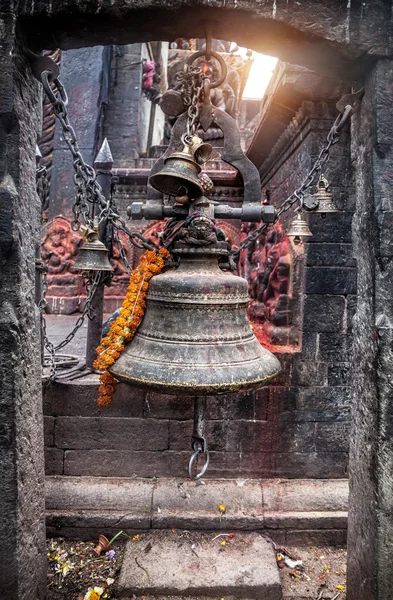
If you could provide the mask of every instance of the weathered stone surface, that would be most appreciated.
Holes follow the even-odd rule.
[[[338,385],[341,386],[350,385],[351,365],[348,363],[343,363],[341,364],[335,364],[329,365],[328,370],[328,386],[334,386]]]
[[[1,49],[0,56],[0,305],[0,332],[1,336],[0,355],[0,411],[1,415],[0,438],[0,529],[2,536],[0,551],[0,595],[8,600],[27,600],[33,596],[39,600],[45,598],[46,580],[46,560],[44,510],[44,478],[43,429],[39,341],[37,329],[38,315],[34,302],[35,254],[40,222],[40,207],[35,191],[35,144],[38,133],[40,101],[39,85],[31,79],[29,69],[23,58],[25,50],[15,38],[15,17],[8,6],[6,17],[0,10]]]
[[[153,496],[152,523],[153,528],[187,528],[207,530],[216,529],[226,530],[239,529],[259,529],[263,527],[262,495],[261,483],[256,481],[206,481],[203,486],[200,482],[166,479],[157,481]],[[225,514],[221,515],[218,507],[221,503],[226,506]]]
[[[309,294],[305,297],[304,304],[303,331],[331,332],[342,331],[344,322],[345,298],[341,296],[333,296],[325,294]],[[329,292],[334,292],[330,288]]]
[[[55,429],[55,445],[59,448],[87,449],[104,448],[111,450],[159,451],[168,449],[168,423],[164,421],[149,419],[126,418],[108,417],[104,419],[95,417],[57,417]]]
[[[275,512],[282,513],[293,513],[311,511],[313,512],[346,511],[348,503],[348,482],[345,480],[301,480],[289,481],[265,480],[263,483],[263,491],[264,511],[271,513]]]
[[[358,291],[357,312],[353,324],[353,417],[350,452],[350,490],[348,534],[348,587],[347,596],[349,600],[389,600],[393,586],[393,574],[390,568],[390,555],[393,542],[392,528],[387,525],[391,522],[391,507],[387,510],[381,503],[385,483],[390,487],[392,472],[392,449],[387,444],[381,453],[381,445],[391,417],[385,408],[391,403],[390,381],[392,368],[391,349],[380,343],[376,329],[376,301],[382,300],[378,265],[379,257],[379,239],[385,236],[391,236],[391,231],[377,227],[376,211],[381,210],[380,195],[377,202],[374,192],[391,172],[392,157],[390,152],[381,152],[382,145],[392,145],[392,132],[390,126],[392,115],[391,103],[386,91],[393,83],[393,61],[382,61],[377,64],[366,80],[366,91],[360,112],[354,117],[353,126],[352,152],[356,171],[356,210],[353,227],[354,247],[358,268]],[[383,302],[390,302],[385,294]]]
[[[322,386],[326,384],[327,378],[327,364],[322,362],[312,361],[296,361],[294,364],[292,380],[292,385],[305,386]]]
[[[45,458],[45,471],[46,475],[62,475],[64,471],[64,451],[60,449],[51,447],[46,447],[44,452]]]
[[[352,243],[351,232],[351,228],[353,213],[351,212],[340,212],[327,214],[323,219],[320,214],[310,213],[308,217],[309,226],[312,233],[312,237],[308,238],[307,243],[310,244],[327,242],[332,243]]]
[[[114,534],[121,528],[130,534],[135,530],[161,529],[196,530],[274,530],[273,538],[277,542],[290,531],[292,535],[297,531],[301,540],[312,531],[317,539],[324,529],[346,530],[348,484],[346,480],[206,480],[195,482],[185,479],[162,478],[156,481],[143,479],[82,477],[46,477],[46,513],[48,534],[59,535],[74,539],[93,539],[104,530],[109,534]],[[217,506],[225,502],[226,513],[221,516]]]
[[[195,8],[184,0],[178,0],[175,5],[171,2],[159,3],[155,1],[130,0],[114,4],[97,6],[96,2],[81,2],[69,0],[66,5],[59,0],[50,4],[28,0],[18,7],[31,41],[43,47],[49,47],[55,43],[64,49],[101,44],[123,44],[153,39],[171,40],[181,36],[202,38],[205,34],[201,21],[208,19],[214,23],[213,36],[218,39],[233,39],[240,45],[249,46],[257,51],[279,57],[284,60],[326,72],[339,72],[349,77],[348,70],[358,71],[360,66],[350,63],[354,58],[363,57],[365,53],[387,55],[389,51],[386,41],[391,17],[390,2],[368,2],[362,12],[357,5],[345,6],[341,2],[315,1],[295,7],[287,3],[276,5],[272,0],[262,4],[254,0],[239,0],[236,5],[213,4],[207,0],[201,0]],[[6,12],[10,10],[8,0],[1,0]],[[87,30],[85,25],[88,17],[90,26]],[[275,35],[267,35],[273,28]]]
[[[337,333],[333,333],[321,332],[319,338],[319,359],[334,362],[345,361],[349,360],[352,354],[352,337]]]
[[[103,58],[104,48],[99,46],[75,50],[71,50],[62,56],[60,77],[69,97],[69,117],[73,126],[77,132],[79,145],[84,159],[88,164],[92,165],[98,150],[97,144],[102,115],[101,98],[101,85],[103,74]],[[72,213],[72,206],[75,193],[73,175],[73,159],[64,137],[60,122],[56,122],[50,193],[51,191],[50,217],[60,214],[69,217]]]
[[[123,480],[108,478],[53,477],[52,477],[45,477],[46,510],[99,510],[103,511],[114,510],[145,514],[151,510],[154,482],[150,480]]]
[[[54,417],[46,416],[44,416],[44,442],[45,446],[53,446],[54,444],[54,425],[55,421]]]
[[[307,246],[307,253],[306,262],[307,266],[342,266],[346,267],[351,266],[355,266],[355,260],[353,257],[352,245],[348,243],[344,244],[334,243],[309,243]]]
[[[191,542],[186,539],[180,539],[169,531],[165,537],[159,532],[153,532],[144,536],[144,544],[128,541],[118,584],[119,591],[122,596],[135,594],[209,596],[221,597],[230,596],[249,598],[263,598],[267,600],[281,600],[281,588],[280,579],[271,542],[257,533],[237,534],[223,552],[219,552],[220,544],[217,540],[213,540],[215,533],[207,534],[193,534],[197,548],[191,548]],[[149,542],[151,548],[147,554],[144,549]]]
[[[335,387],[317,387],[303,388],[299,390],[299,394],[297,398],[297,410],[312,413],[316,416],[315,420],[338,419],[348,419],[351,400],[350,388],[341,386]]]
[[[305,284],[305,292],[308,294],[340,294],[345,295],[352,294],[356,294],[356,269],[352,268],[320,267],[307,267],[305,270],[306,283]]]
[[[130,386],[120,383],[116,387],[112,403],[103,410],[99,408],[97,404],[99,379],[97,375],[90,375],[81,379],[73,381],[68,380],[64,382],[58,381],[55,382],[44,390],[44,412],[46,415],[61,416],[75,416],[88,417],[101,416],[115,417],[119,416],[130,417],[142,417],[144,409],[144,392]]]
[[[66,450],[64,461],[64,475],[83,475],[109,477],[115,473],[119,477],[126,477],[141,476],[145,477],[164,476],[182,477],[187,475],[190,456],[190,451],[184,452],[169,451],[153,452],[146,451],[142,452],[121,450]],[[207,477],[233,477],[239,473],[240,459],[239,453],[229,452],[210,452],[210,463]]]

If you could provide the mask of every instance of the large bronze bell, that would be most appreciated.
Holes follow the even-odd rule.
[[[133,339],[110,370],[116,379],[138,386],[146,387],[167,393],[200,396],[247,390],[261,387],[280,371],[280,363],[274,355],[261,346],[254,334],[247,317],[248,287],[246,280],[220,269],[218,265],[218,257],[226,253],[226,242],[219,242],[210,247],[188,247],[176,241],[172,254],[180,256],[180,266],[158,275],[150,281],[145,316]]]
[[[203,195],[204,192],[203,187],[198,175],[201,171],[201,165],[208,160],[212,150],[212,146],[203,142],[199,137],[193,136],[188,144],[184,142],[184,146],[181,152],[174,152],[166,159],[163,168],[149,178],[150,185],[162,193],[172,196],[178,197],[187,196],[192,199]]]
[[[98,228],[85,231],[85,236],[87,240],[79,250],[76,260],[73,266],[74,269],[85,271],[104,271],[108,272],[113,270],[108,257],[108,251],[106,247],[98,238]]]

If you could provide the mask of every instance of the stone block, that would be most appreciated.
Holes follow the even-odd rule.
[[[320,214],[310,213],[308,223],[313,236],[307,240],[308,244],[328,242],[335,243],[351,243],[352,241],[351,229],[353,214],[352,212],[341,212],[328,214],[323,219]]]
[[[281,387],[271,386],[270,389],[269,403],[267,415],[267,420],[272,421],[276,421],[280,413],[291,412],[296,410],[297,401],[299,390],[297,387]]]
[[[116,387],[112,402],[108,407],[101,409],[97,406],[98,388],[99,383],[97,375],[89,375],[80,380],[68,381],[57,381],[44,390],[44,414],[56,416],[103,416],[114,417],[118,416],[131,417],[142,417],[144,408],[144,392],[138,389],[125,384],[119,383]]]
[[[332,362],[344,362],[350,359],[352,355],[352,337],[349,335],[335,333],[321,332],[319,338],[319,356],[320,360]]]
[[[333,387],[319,387],[301,388],[298,393],[296,408],[299,411],[315,415],[315,420],[348,420],[350,412],[351,397],[350,396],[350,388],[342,386],[337,386]]]
[[[356,269],[344,267],[340,268],[336,267],[305,267],[305,293],[310,294],[338,294],[343,295],[352,294],[356,294],[357,280],[357,274]]]
[[[156,452],[143,452],[120,450],[66,450],[64,460],[64,475],[103,477],[163,477],[167,476],[180,477],[186,477],[188,472],[188,465],[192,450],[185,452],[170,451]],[[211,452],[209,468],[207,474],[207,478],[222,477],[235,477],[239,475],[240,460],[239,453],[233,452]]]
[[[206,481],[204,485],[198,482],[188,480],[168,479],[158,480],[153,495],[152,520],[152,527],[168,529],[174,528],[185,529],[189,528],[206,530],[217,529],[225,530],[263,528],[262,493],[260,482],[254,481]],[[222,516],[218,508],[219,504],[226,504],[226,513]]]
[[[323,332],[332,332],[341,331],[344,325],[345,301],[344,296],[320,294],[312,295],[311,294],[306,296],[304,300],[303,319],[303,330],[306,332],[314,331]]]
[[[332,364],[328,366],[328,386],[345,386],[350,384],[351,367],[350,363],[343,363],[341,364]]]
[[[349,452],[349,446],[350,422],[322,423],[320,422],[315,424],[316,426],[316,450],[320,451]]]
[[[327,376],[327,364],[322,362],[296,360],[293,367],[292,384],[296,386],[322,386],[326,384]]]
[[[276,462],[274,476],[278,477],[298,479],[306,476],[309,478],[343,478],[347,476],[348,454],[344,452],[322,452],[308,452],[304,453],[300,452],[279,453],[275,458]]]
[[[262,395],[259,396],[257,401],[256,396],[261,390],[256,391],[252,391],[244,393],[221,395],[207,398],[206,417],[208,420],[239,419],[252,419],[257,418],[256,413],[262,410],[263,401],[261,400]]]
[[[45,471],[46,475],[62,475],[64,471],[64,451],[60,449],[51,447],[47,447],[45,450]]]
[[[301,358],[307,360],[314,360],[316,359],[318,344],[318,334],[315,332],[305,331],[301,331]]]
[[[299,532],[313,528],[320,530],[340,529],[345,530],[347,526],[347,511],[327,512],[315,512],[296,512],[274,513],[264,512],[264,523],[267,529],[276,529],[295,530]]]
[[[287,546],[323,546],[345,548],[347,544],[347,528],[343,529],[306,530],[302,531],[296,530],[286,531],[285,542]]]
[[[74,476],[107,477],[145,477],[164,476],[170,474],[170,466],[168,453],[162,452],[143,452],[120,450],[95,449],[91,450],[66,450],[64,458],[64,474]]]
[[[143,414],[146,417],[158,419],[177,419],[184,420],[193,418],[194,408],[194,401],[192,397],[180,397],[152,392],[147,392],[146,395]]]
[[[294,423],[289,420],[288,422],[280,422],[278,429],[278,440],[276,441],[274,449],[284,453],[289,452],[311,452],[316,450],[316,424],[313,422]]]
[[[168,435],[168,425],[167,421],[151,419],[108,417],[57,417],[55,428],[55,443],[58,448],[73,449],[97,449],[104,448],[110,450],[122,450],[153,451],[166,450],[169,444]]]
[[[228,549],[219,553],[220,542],[214,539],[214,533],[208,535],[196,532],[192,535],[196,548],[191,548],[190,542],[178,533],[170,534],[164,537],[158,532],[152,532],[144,536],[144,544],[136,544],[130,540],[127,544],[117,589],[122,597],[136,595],[170,596],[217,597],[263,598],[265,600],[280,600],[282,596],[280,578],[271,542],[257,533],[239,533],[231,540]],[[148,542],[152,549],[147,553],[143,550]]]
[[[72,510],[89,510],[106,512],[113,510],[128,512],[132,511],[143,514],[150,511],[153,495],[154,481],[146,479],[140,480],[115,479],[110,477],[47,477],[45,483],[46,509],[55,511]]]
[[[268,452],[243,452],[239,454],[240,464],[240,475],[243,479],[245,477],[250,478],[267,478],[274,477],[276,472],[276,461],[277,455],[274,451]]]
[[[357,308],[357,296],[349,295],[347,298],[347,332],[351,334],[353,327],[353,320],[355,316]]]
[[[238,452],[261,452],[271,450],[273,441],[273,428],[272,423],[265,421],[241,421],[232,421],[228,424],[227,431],[227,445],[226,449]]]
[[[353,256],[353,251],[352,244],[348,243],[344,244],[332,243],[308,243],[307,247],[306,266],[321,266],[354,267],[356,262]]]
[[[54,427],[55,421],[54,417],[46,416],[44,416],[44,444],[47,448],[48,447],[54,446]]]
[[[347,511],[348,505],[348,482],[346,479],[338,480],[322,480],[298,479],[293,481],[289,480],[285,481],[279,480],[266,480],[262,481],[262,485],[264,506],[264,511],[270,513],[299,513],[312,512],[316,511],[321,513],[338,512]]]

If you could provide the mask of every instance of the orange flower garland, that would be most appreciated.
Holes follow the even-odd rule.
[[[139,265],[131,274],[127,294],[121,308],[119,317],[111,324],[109,332],[102,340],[96,351],[98,356],[94,363],[96,369],[105,371],[100,377],[98,405],[104,407],[110,404],[117,381],[107,370],[119,357],[124,347],[124,343],[131,341],[144,315],[145,299],[149,285],[149,280],[156,274],[160,273],[165,264],[164,260],[170,256],[169,250],[162,248],[157,251],[146,251],[141,257]]]

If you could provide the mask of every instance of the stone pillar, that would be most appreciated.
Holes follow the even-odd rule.
[[[348,532],[348,600],[391,600],[393,587],[393,573],[391,562],[393,547],[393,308],[392,300],[393,284],[393,191],[392,183],[393,163],[393,60],[379,60],[366,80],[366,88],[360,111],[352,119],[352,154],[355,167],[356,191],[356,210],[353,225],[353,246],[358,268],[358,288],[357,311],[354,322],[353,385],[353,423],[350,454],[350,498]]]
[[[35,273],[35,246],[39,242],[40,204],[35,191],[35,147],[38,131],[41,96],[39,86],[32,78],[31,72],[21,55],[19,46],[14,36],[14,16],[10,13],[0,15],[0,26],[2,41],[0,52],[0,416],[0,530],[1,534],[0,555],[0,597],[9,600],[44,599],[46,586],[46,558],[45,543],[43,437],[39,336],[37,329],[38,313],[34,303]]]
[[[68,113],[71,124],[74,129],[83,158],[91,166],[99,148],[103,117],[103,106],[108,104],[110,56],[110,49],[102,46],[70,50],[62,53],[60,76],[69,98]],[[73,162],[70,151],[65,141],[60,122],[56,120],[51,187],[51,197],[49,211],[50,220],[60,214],[71,218],[75,192]]]

